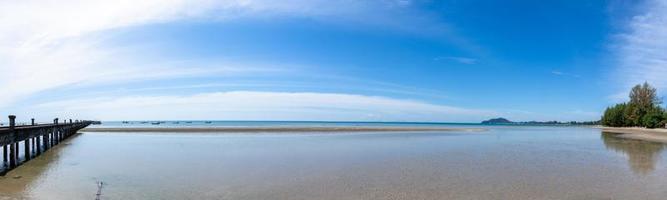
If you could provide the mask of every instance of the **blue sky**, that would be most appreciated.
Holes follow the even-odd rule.
[[[55,117],[109,120],[178,119],[262,120],[409,121],[475,122],[493,117],[505,117],[515,120],[597,120],[606,106],[626,99],[628,87],[647,80],[663,91],[667,89],[667,4],[660,1],[486,1],[338,0],[298,0],[148,1],[68,1],[48,2],[26,1],[0,3],[0,86],[6,95],[0,101],[0,111],[48,120]]]

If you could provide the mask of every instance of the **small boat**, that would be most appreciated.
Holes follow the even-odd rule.
[[[130,122],[126,121],[122,121],[123,124],[128,124]]]

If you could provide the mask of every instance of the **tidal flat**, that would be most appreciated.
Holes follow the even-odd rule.
[[[94,199],[100,182],[104,182],[101,192],[101,199],[663,199],[667,194],[667,168],[665,164],[664,144],[617,137],[613,134],[601,133],[600,129],[581,127],[543,127],[483,126],[484,132],[455,131],[401,132],[352,132],[348,134],[297,133],[233,134],[171,133],[151,133],[141,132],[125,134],[84,131],[0,178],[0,199]]]

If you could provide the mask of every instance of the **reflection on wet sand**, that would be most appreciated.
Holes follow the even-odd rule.
[[[660,153],[665,149],[665,144],[645,141],[621,138],[617,137],[617,134],[611,133],[602,133],[601,138],[607,148],[627,155],[629,164],[632,171],[638,174],[646,175],[654,171],[656,165],[660,158]]]
[[[77,134],[66,140],[62,144],[50,149],[27,163],[9,172],[4,176],[0,176],[0,199],[22,199],[31,198],[28,194],[29,190],[51,167],[58,159],[62,150],[71,140],[80,135]],[[38,197],[31,197],[39,199]]]
[[[491,129],[488,134],[391,133],[377,134],[237,134],[83,133],[22,166],[0,181],[0,199],[95,199],[98,181],[104,181],[101,199],[335,199],[596,199],[665,199],[667,182],[659,177],[667,175],[661,152],[664,146],[659,144],[616,138],[611,135],[603,135],[596,129],[561,127],[531,128],[520,127]],[[627,153],[631,168],[624,157]]]

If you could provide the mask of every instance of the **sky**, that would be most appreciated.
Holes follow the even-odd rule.
[[[496,117],[504,117],[514,121],[545,120],[572,121],[598,120],[606,106],[627,100],[628,88],[646,81],[658,88],[659,93],[667,89],[667,1],[579,0],[541,1],[511,0],[422,0],[142,0],[65,0],[21,1],[7,0],[0,3],[0,114],[16,114],[20,122],[35,118],[39,121],[50,121],[56,117],[64,119],[127,120],[268,120],[369,121],[475,122]]]

